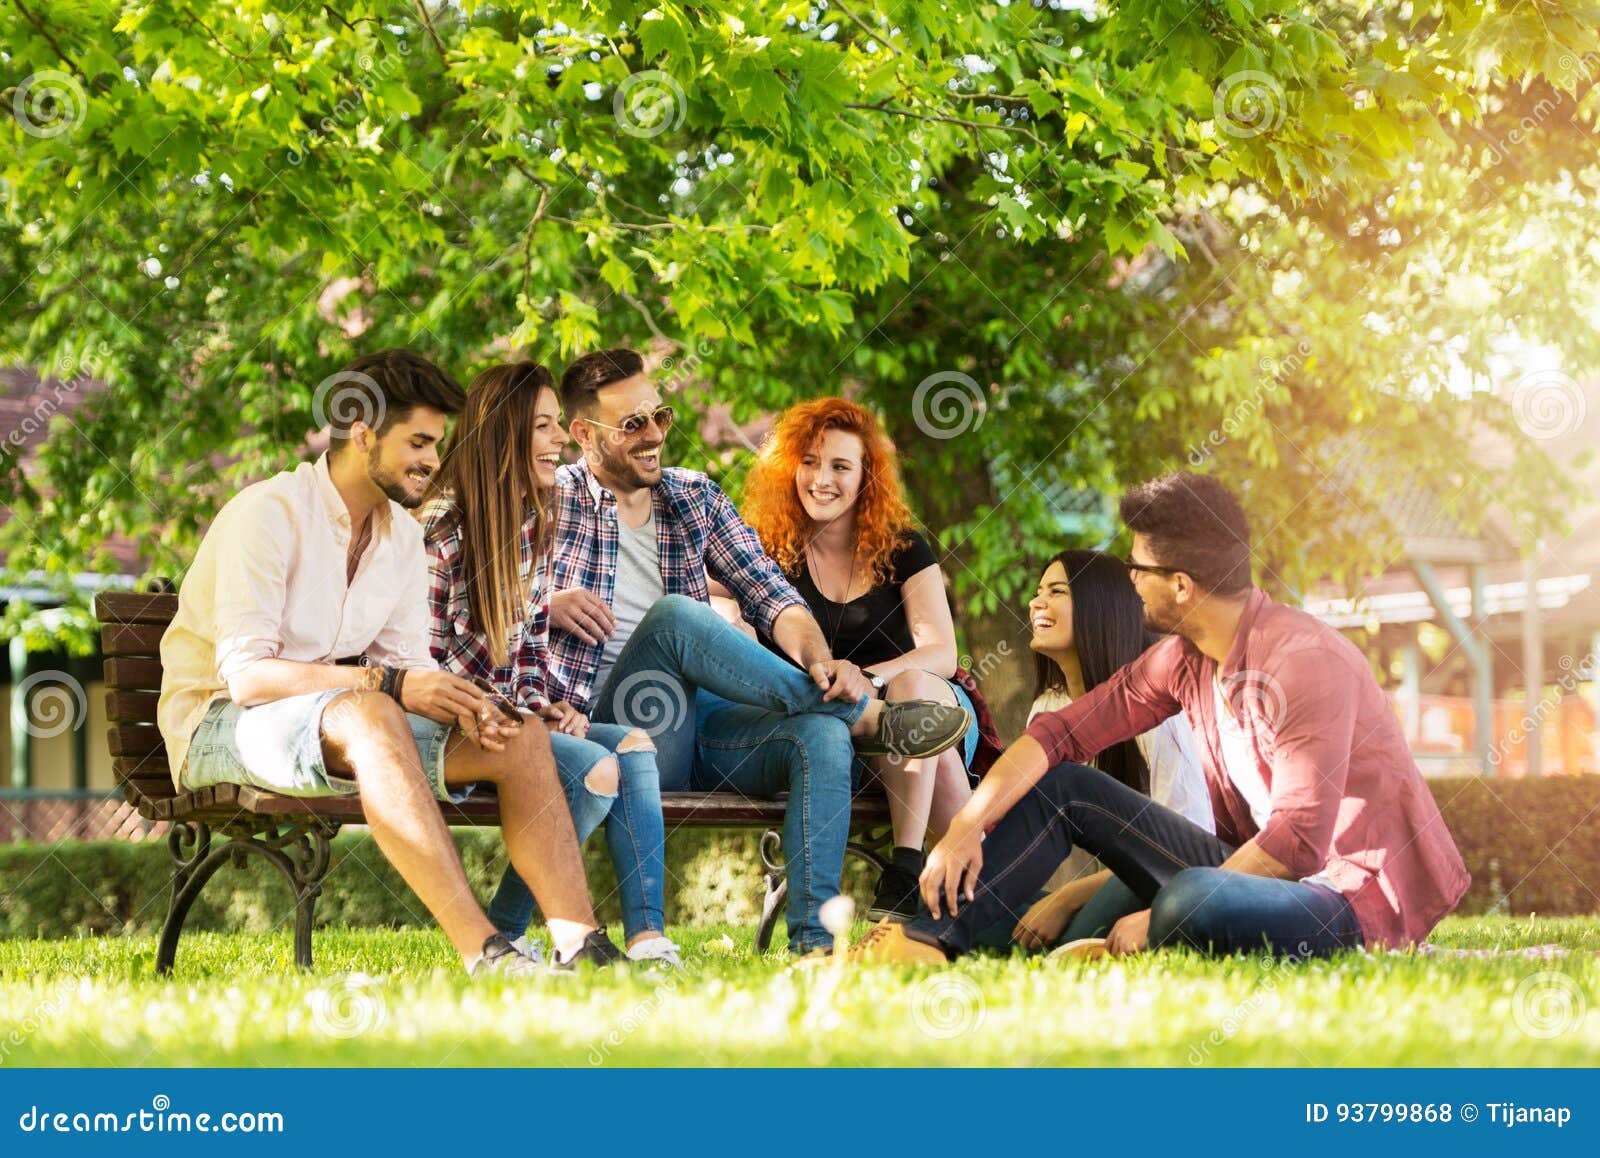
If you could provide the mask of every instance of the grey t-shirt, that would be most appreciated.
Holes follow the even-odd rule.
[[[648,610],[666,594],[661,575],[654,509],[649,518],[640,528],[630,528],[619,518],[616,525],[619,533],[617,564],[612,610],[616,621],[615,629],[605,644],[593,685],[596,692],[602,689],[621,651]]]

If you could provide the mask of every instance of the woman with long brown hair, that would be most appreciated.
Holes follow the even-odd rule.
[[[933,700],[963,706],[974,718],[963,741],[933,758],[917,761],[878,756],[874,763],[888,797],[895,843],[891,863],[880,876],[869,918],[908,919],[916,914],[924,842],[930,830],[936,838],[970,794],[968,769],[978,746],[977,712],[966,688],[956,681],[958,656],[953,621],[939,564],[931,546],[916,529],[897,476],[895,449],[873,413],[858,404],[841,398],[822,398],[791,407],[779,419],[747,481],[743,513],[763,544],[810,606],[835,656],[859,664],[884,701]]]
[[[542,365],[524,363],[494,365],[475,377],[440,468],[440,494],[422,512],[431,567],[432,653],[443,668],[493,687],[510,709],[544,719],[580,844],[603,823],[621,894],[628,958],[679,964],[678,949],[663,933],[664,833],[655,749],[648,733],[619,725],[593,723],[566,702],[551,703],[546,691],[549,643],[547,564],[551,535],[551,499],[562,452],[568,442],[553,378]],[[537,952],[524,935],[533,913],[533,894],[509,866],[488,912],[491,922],[531,956]],[[592,935],[577,957],[602,965],[619,955],[602,929]]]

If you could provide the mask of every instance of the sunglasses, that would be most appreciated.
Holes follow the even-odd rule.
[[[642,433],[652,420],[664,434],[670,430],[675,419],[675,412],[672,406],[664,405],[648,413],[636,413],[627,417],[618,425],[606,424],[593,419],[584,420],[592,425],[618,431],[628,437],[632,437]]]
[[[1119,560],[1130,573],[1143,572],[1160,575],[1170,576],[1182,573],[1187,574],[1184,569],[1142,564],[1135,562],[1131,558]]]

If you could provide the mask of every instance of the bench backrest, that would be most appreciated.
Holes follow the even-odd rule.
[[[154,819],[160,803],[177,795],[155,717],[162,676],[159,644],[177,610],[178,600],[175,594],[107,592],[95,596],[94,611],[100,623],[109,726],[108,735],[115,777],[127,800],[144,816]]]
[[[97,595],[93,606],[100,625],[107,699],[109,745],[116,779],[127,799],[146,819],[171,820],[176,791],[155,717],[162,677],[159,643],[178,608],[177,594],[109,592]],[[674,825],[738,826],[747,824],[780,825],[783,821],[785,804],[780,800],[752,799],[739,793],[664,793],[664,817]],[[878,793],[855,801],[852,817],[857,826],[884,823],[888,818],[886,800]],[[486,810],[475,799],[459,807],[447,806],[451,823],[493,823],[497,815],[491,802]]]

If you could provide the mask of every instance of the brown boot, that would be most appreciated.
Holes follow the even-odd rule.
[[[1098,959],[1108,955],[1107,940],[1103,938],[1081,938],[1057,947],[1048,956],[1052,958],[1088,960]]]
[[[950,962],[942,948],[909,937],[903,924],[885,920],[875,926],[847,951],[847,962],[851,964],[943,966]]]

